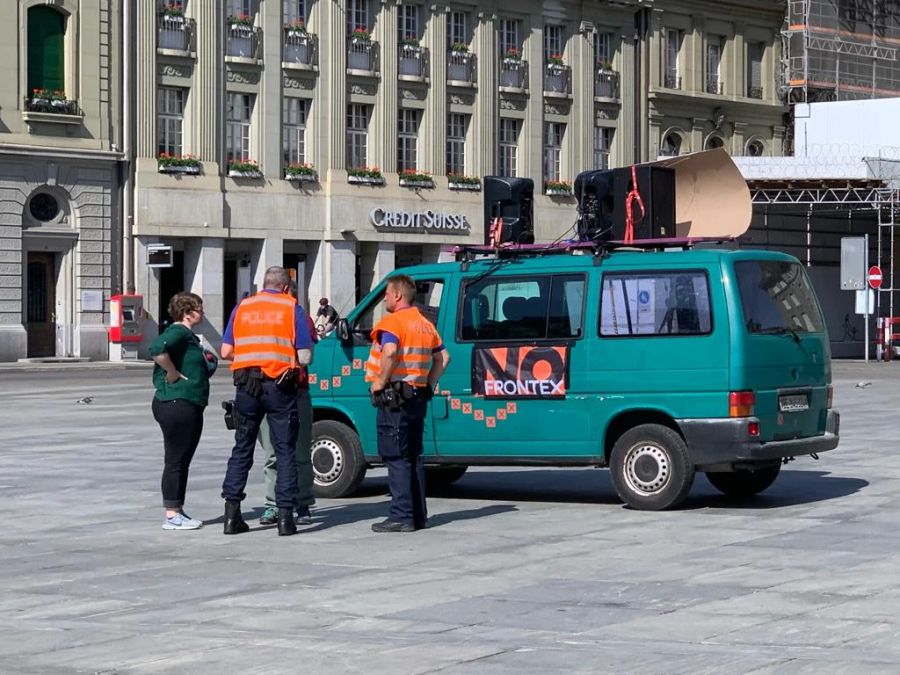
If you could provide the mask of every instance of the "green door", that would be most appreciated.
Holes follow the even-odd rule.
[[[582,273],[482,274],[475,272],[463,278],[452,302],[453,314],[441,327],[442,336],[451,354],[451,363],[441,382],[441,394],[432,405],[438,455],[460,459],[527,457],[533,461],[550,460],[564,464],[566,456],[578,461],[597,453],[597,444],[589,437],[590,410],[580,375],[586,367],[585,312],[586,275]]]

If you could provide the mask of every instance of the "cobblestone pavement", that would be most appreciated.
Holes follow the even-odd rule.
[[[842,414],[842,443],[836,451],[791,463],[770,491],[745,503],[729,502],[699,476],[684,509],[663,513],[634,512],[617,502],[607,471],[582,469],[474,469],[449,491],[430,499],[431,528],[412,535],[375,535],[368,526],[387,512],[384,472],[372,471],[358,498],[319,501],[314,524],[296,537],[279,538],[271,526],[237,537],[222,536],[219,491],[230,444],[217,404],[231,392],[226,372],[217,376],[205,431],[191,474],[187,508],[208,526],[194,532],[163,532],[159,490],[162,439],[150,413],[149,369],[104,367],[5,369],[0,373],[0,570],[0,670],[4,673],[598,673],[897,672],[900,667],[900,466],[897,422],[900,364],[840,362],[835,365],[836,403]],[[259,516],[262,499],[261,467],[254,467],[244,515]]]

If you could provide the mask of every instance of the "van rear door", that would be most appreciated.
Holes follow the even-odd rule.
[[[740,300],[740,319],[733,322],[733,340],[735,347],[733,358],[733,389],[754,391],[756,395],[755,412],[760,421],[761,441],[784,440],[824,434],[828,402],[828,389],[831,379],[828,336],[816,296],[801,264],[789,255],[759,259],[737,259],[734,263],[734,272]]]

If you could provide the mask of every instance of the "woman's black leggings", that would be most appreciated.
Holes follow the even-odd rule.
[[[152,412],[162,431],[165,453],[161,485],[164,508],[179,508],[184,504],[189,468],[202,434],[204,408],[186,400],[160,401],[154,397],[152,404]]]

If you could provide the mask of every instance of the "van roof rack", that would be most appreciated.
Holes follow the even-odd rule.
[[[676,248],[689,249],[700,243],[721,243],[734,241],[736,237],[674,237],[670,238],[640,239],[627,242],[620,240],[613,240],[602,242],[572,240],[545,244],[505,244],[498,247],[486,245],[461,245],[453,249],[456,261],[472,261],[478,255],[502,258],[525,256],[536,256],[569,253],[575,251],[585,251],[600,255],[618,250],[659,250]]]

